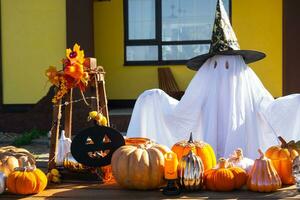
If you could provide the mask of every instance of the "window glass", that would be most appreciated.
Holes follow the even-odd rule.
[[[216,2],[215,0],[162,0],[162,40],[165,41],[203,40],[210,40],[211,38],[212,26],[214,21]]]
[[[163,56],[163,60],[187,60],[198,55],[208,53],[210,45],[208,44],[201,44],[197,45],[163,45],[162,47],[163,53],[162,51]]]
[[[128,0],[128,19],[129,29],[128,31],[129,39],[155,39],[155,31],[156,33],[155,26],[155,0]]]
[[[158,60],[158,47],[156,46],[127,46],[126,49],[126,55],[127,61],[153,61]]]

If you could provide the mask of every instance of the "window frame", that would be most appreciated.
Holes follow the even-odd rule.
[[[155,26],[156,32],[155,30],[156,39],[129,39],[129,27],[128,4],[128,0],[123,0],[123,8],[124,30],[124,66],[128,66],[155,65],[159,66],[166,65],[182,65],[186,64],[187,60],[162,60],[162,45],[189,45],[206,44],[210,44],[211,40],[196,40],[174,41],[162,41],[162,0],[155,0]],[[154,61],[127,61],[126,57],[127,51],[127,46],[153,46],[158,46],[158,60]],[[228,0],[229,2],[229,18],[231,22],[232,15],[232,0]]]

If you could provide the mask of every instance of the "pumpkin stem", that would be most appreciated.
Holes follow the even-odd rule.
[[[219,168],[226,168],[227,160],[223,157],[221,157],[218,162],[219,166]]]
[[[261,149],[258,149],[258,151],[260,155],[260,159],[263,159],[264,158],[264,154]]]
[[[194,141],[193,140],[192,131],[190,134],[190,139],[189,137],[188,143],[193,143]]]
[[[281,147],[284,148],[287,146],[287,142],[280,136],[277,138],[279,139],[281,143]]]
[[[243,158],[243,150],[240,148],[236,149],[235,152],[236,156],[239,160]]]

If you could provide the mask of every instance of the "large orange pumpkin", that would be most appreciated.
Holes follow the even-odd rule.
[[[126,145],[121,147],[113,153],[111,164],[112,166],[112,171],[116,181],[124,188],[145,190],[150,189],[155,189],[160,187],[165,183],[164,178],[164,154],[171,150],[165,146],[156,144],[152,142],[148,142],[150,143],[133,146],[134,145]]]
[[[218,163],[218,167],[214,169],[207,170],[204,174],[205,179],[204,180],[206,188],[210,190],[217,191],[232,191],[232,190],[241,188],[242,186],[246,184],[247,176],[246,171],[239,167],[232,167],[228,165],[226,159],[224,158],[220,158]]]
[[[202,161],[204,166],[204,170],[207,170],[213,168],[216,164],[216,157],[213,149],[209,144],[202,141],[194,141],[192,137],[192,133],[190,134],[190,138],[187,142],[187,140],[181,141],[177,143],[172,147],[172,151],[176,153],[179,161],[181,158],[189,153],[191,149],[196,155],[198,155],[201,159]]]
[[[7,177],[6,184],[9,192],[17,194],[23,194],[25,195],[30,194],[34,194],[38,193],[42,191],[46,188],[47,184],[47,178],[45,174],[39,169],[38,169],[34,166],[28,166],[26,167],[16,168],[14,172],[13,172]]]
[[[295,182],[294,178],[292,174],[292,163],[295,157],[299,155],[297,151],[289,146],[287,142],[281,137],[278,137],[281,142],[281,146],[273,146],[268,149],[265,154],[267,158],[271,159],[272,162],[281,179],[282,183],[285,184],[289,185],[294,183]]]
[[[249,177],[247,183],[247,188],[250,190],[258,192],[268,192],[275,191],[281,187],[281,180],[279,176],[270,159],[266,158],[261,150],[259,148],[260,158],[256,159],[249,175]]]

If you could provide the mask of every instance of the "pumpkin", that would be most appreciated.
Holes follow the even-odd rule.
[[[172,147],[172,151],[177,154],[178,160],[179,160],[184,156],[188,154],[191,149],[196,155],[197,155],[201,158],[204,168],[204,170],[207,170],[213,168],[216,164],[216,157],[213,149],[209,144],[202,141],[194,141],[192,137],[192,133],[190,134],[190,138],[188,141],[184,140],[177,143]]]
[[[147,138],[139,137],[133,137],[131,138],[125,138],[125,144],[128,145],[138,146],[142,144],[145,144],[151,142],[151,140]]]
[[[244,157],[243,152],[244,151],[240,148],[239,148],[234,151],[233,156],[232,154],[228,160],[229,164],[233,166],[239,167],[243,169],[248,173],[250,173],[252,167],[254,163],[255,162],[251,159]]]
[[[203,185],[204,175],[203,165],[201,160],[200,157],[195,154],[191,151],[187,155],[183,156],[179,163],[178,170],[179,168],[179,182],[180,184],[185,190],[190,191],[198,190],[202,189]]]
[[[0,171],[4,172],[7,177],[14,169],[15,168],[21,166],[19,165],[23,165],[22,160],[23,157],[26,157],[26,161],[27,159],[31,165],[35,165],[36,162],[34,156],[24,148],[17,148],[13,146],[7,146],[3,147],[0,147]]]
[[[120,132],[110,127],[96,125],[83,130],[73,138],[71,145],[71,151],[72,155],[75,159],[75,160],[84,165],[90,167],[103,167],[111,164],[111,158],[113,154],[117,149],[125,144],[124,138]]]
[[[171,150],[167,147],[162,145],[155,144],[154,142],[149,142],[147,143],[134,146],[132,145],[126,145],[121,147],[117,150],[113,154],[111,163],[113,175],[117,183],[123,187],[129,189],[138,189],[142,190],[153,189],[159,188],[161,186],[165,183],[164,178],[164,154]]]
[[[205,179],[204,177],[205,184],[207,189],[214,191],[232,191],[232,190],[241,188],[242,186],[246,184],[247,176],[246,171],[239,167],[233,167],[229,166],[226,159],[224,158],[220,158],[218,163],[218,167],[214,169],[207,170],[204,174]]]
[[[281,146],[273,146],[268,149],[265,154],[267,158],[271,159],[272,162],[281,179],[282,183],[287,185],[294,184],[295,180],[292,174],[292,163],[295,157],[299,155],[297,151],[294,149],[289,147],[288,143],[281,137],[277,137],[281,142]]]
[[[258,192],[268,192],[275,191],[281,187],[282,183],[280,178],[270,159],[266,158],[262,151],[259,148],[260,158],[256,159],[249,175],[249,177],[247,183],[247,188],[250,190]]]
[[[38,169],[34,166],[26,166],[24,167],[16,168],[14,172],[10,173],[8,177],[7,176],[6,185],[7,187],[9,192],[17,194],[21,194],[25,195],[30,194],[34,194],[38,193],[42,191],[46,188],[47,184],[47,178],[45,174],[39,169]]]
[[[7,156],[3,157],[0,161],[0,172],[2,172],[7,176],[12,172],[13,172],[16,167],[19,167],[19,163],[18,159],[13,156]]]

